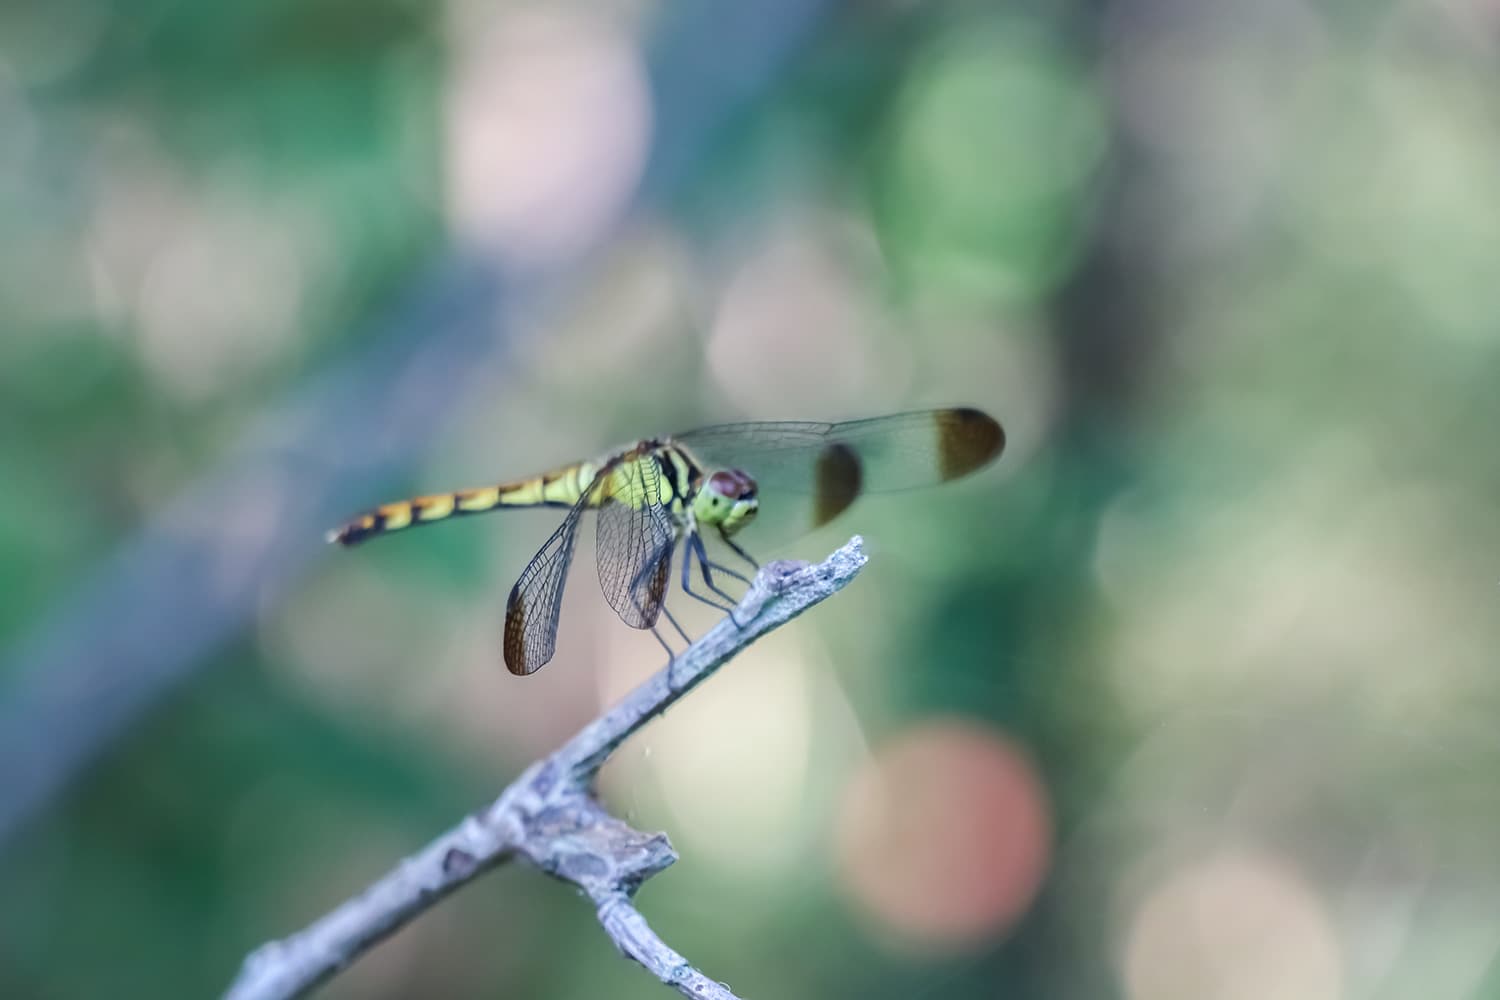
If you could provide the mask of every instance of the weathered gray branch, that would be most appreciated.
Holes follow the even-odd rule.
[[[554,754],[528,768],[498,799],[399,864],[392,872],[298,933],[263,946],[250,955],[226,996],[230,1000],[266,1000],[299,996],[335,974],[372,946],[481,872],[519,855],[549,874],[579,886],[594,903],[598,919],[619,949],[685,996],[707,1000],[736,1000],[728,988],[703,975],[657,937],[630,901],[643,881],[674,863],[676,855],[664,834],[644,835],[608,813],[591,792],[595,774],[617,746],[762,635],[832,595],[853,579],[867,559],[857,536],[819,565],[775,561],[761,569],[736,610],[608,712],[590,723]]]

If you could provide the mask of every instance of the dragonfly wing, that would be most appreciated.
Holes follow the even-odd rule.
[[[653,454],[647,453],[621,464],[614,472],[600,505],[597,526],[597,558],[600,583],[608,602],[626,624],[641,630],[656,625],[666,593],[672,552],[676,539],[676,524],[662,502],[662,474]]]
[[[575,547],[579,523],[600,486],[614,469],[608,463],[595,477],[568,512],[564,520],[527,565],[513,587],[508,598],[504,626],[503,653],[506,666],[513,674],[524,675],[533,673],[549,662],[554,653],[564,587]]]
[[[763,492],[801,494],[811,499],[807,526],[816,527],[832,519],[862,493],[902,490],[936,484],[968,474],[996,457],[1004,447],[1005,435],[999,423],[983,412],[965,407],[911,412],[838,423],[806,422],[746,422],[709,427],[674,436],[708,468],[739,468],[751,474]]]

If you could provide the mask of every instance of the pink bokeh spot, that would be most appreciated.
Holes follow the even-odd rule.
[[[556,267],[593,246],[625,213],[644,169],[652,130],[651,95],[637,36],[619,20],[577,8],[525,7],[475,4],[476,14],[455,26],[453,80],[447,96],[447,191],[450,222],[461,237],[500,252],[513,267]]]
[[[880,749],[846,787],[837,824],[837,859],[841,886],[857,907],[900,947],[946,951],[977,945],[1007,930],[1028,909],[1045,875],[1050,858],[1051,818],[1043,787],[1027,756],[1001,734],[969,720],[950,718],[920,722]]]

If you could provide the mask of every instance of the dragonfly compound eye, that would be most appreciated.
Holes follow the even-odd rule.
[[[729,500],[744,500],[754,498],[756,494],[756,484],[753,478],[744,471],[736,469],[727,469],[714,472],[709,478],[707,484],[710,491]]]

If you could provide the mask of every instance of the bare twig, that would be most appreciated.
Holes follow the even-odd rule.
[[[267,1000],[299,996],[325,980],[434,903],[489,868],[518,856],[583,890],[595,904],[598,920],[620,950],[685,996],[707,1000],[736,1000],[728,988],[703,975],[657,937],[630,900],[643,881],[674,863],[676,855],[664,834],[644,835],[608,813],[592,794],[593,778],[606,759],[629,736],[684,695],[757,638],[832,595],[853,579],[867,559],[857,535],[820,565],[774,561],[760,571],[732,617],[721,622],[606,714],[594,720],[551,756],[531,766],[488,807],[473,814],[362,892],[297,934],[259,948],[247,958],[239,976],[226,995],[229,1000]]]

